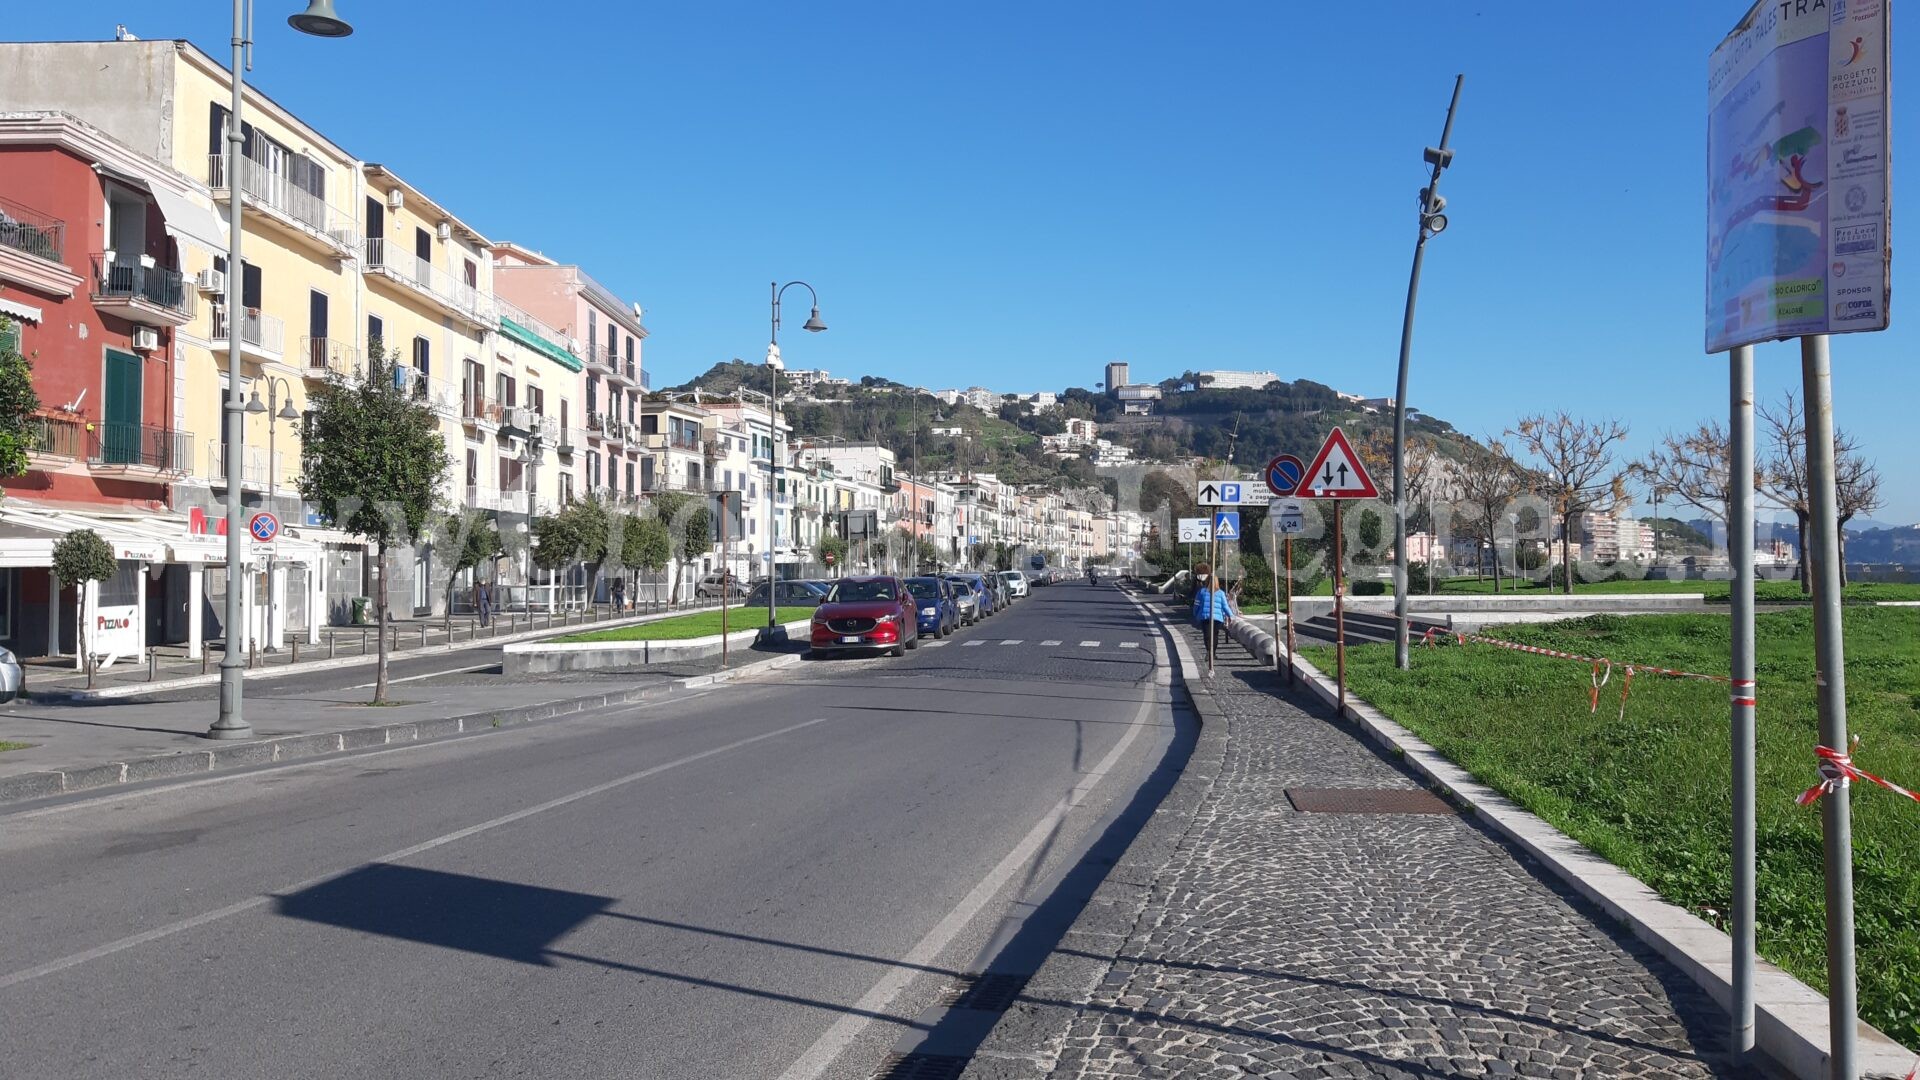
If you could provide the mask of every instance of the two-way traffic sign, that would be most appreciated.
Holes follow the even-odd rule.
[[[1339,428],[1335,427],[1306,469],[1300,493],[1313,498],[1330,499],[1370,499],[1379,497],[1379,490],[1363,466],[1357,453]]]
[[[1213,538],[1218,541],[1236,541],[1241,538],[1239,511],[1220,511],[1215,513],[1213,521]]]
[[[1235,506],[1253,502],[1251,489],[1244,483],[1237,481],[1202,480],[1197,484],[1197,503],[1202,506]]]

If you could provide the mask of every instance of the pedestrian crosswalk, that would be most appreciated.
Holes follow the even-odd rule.
[[[1023,639],[1007,639],[996,641],[985,639],[974,639],[956,643],[964,647],[980,647],[990,645],[997,645],[1003,647],[1017,647],[1028,643]],[[940,648],[956,642],[945,640],[930,640],[923,638],[921,644],[922,648]],[[1108,643],[1098,640],[1083,640],[1076,643],[1077,648],[1104,648]],[[1144,646],[1138,641],[1122,641],[1111,644],[1120,649],[1140,649]],[[1067,643],[1060,639],[1045,639],[1036,643],[1042,647],[1058,647]]]

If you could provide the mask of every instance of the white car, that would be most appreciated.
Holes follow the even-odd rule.
[[[1029,585],[1028,580],[1023,572],[1016,570],[1000,572],[1000,577],[1006,582],[1010,596],[1016,599],[1025,598],[1029,592]]]

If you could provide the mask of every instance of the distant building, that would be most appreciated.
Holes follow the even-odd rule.
[[[1116,396],[1119,389],[1130,383],[1129,364],[1125,362],[1110,362],[1105,367],[1105,386],[1109,396]]]
[[[966,433],[965,428],[961,426],[955,425],[930,428],[930,434],[939,437],[964,437]]]
[[[997,412],[1003,395],[983,387],[975,386],[967,389],[960,398],[967,404],[984,412],[993,413]]]
[[[1280,381],[1279,375],[1271,372],[1255,371],[1212,370],[1197,372],[1202,387],[1208,389],[1262,389]]]
[[[1121,385],[1114,395],[1123,403],[1123,411],[1129,415],[1144,415],[1152,412],[1152,404],[1162,398],[1162,393],[1159,387],[1150,385]]]

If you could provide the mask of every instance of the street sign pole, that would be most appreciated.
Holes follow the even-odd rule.
[[[721,607],[721,621],[722,637],[721,666],[724,670],[728,666],[729,598],[730,539],[727,527],[728,511],[728,497],[723,491],[721,495],[720,540],[722,552]]]
[[[1291,613],[1291,595],[1293,584],[1291,546],[1292,539],[1290,534],[1283,540],[1283,557],[1287,572],[1285,580],[1285,597],[1287,672],[1288,681],[1290,685],[1296,680],[1293,662],[1295,646],[1295,631]]]
[[[1209,581],[1209,592],[1204,622],[1208,664],[1208,673],[1210,677],[1214,674],[1215,662],[1214,628],[1212,617],[1212,609],[1215,602],[1214,595],[1218,590],[1220,580],[1218,554],[1219,547],[1217,530],[1213,530],[1210,548],[1209,572],[1207,576]]]
[[[1734,576],[1731,588],[1730,729],[1733,840],[1732,861],[1732,1046],[1737,1055],[1749,1054],[1755,1046],[1753,985],[1756,943],[1756,858],[1754,544],[1754,386],[1752,346],[1740,346],[1730,350],[1729,485],[1728,542]]]
[[[1812,584],[1816,657],[1816,687],[1821,743],[1839,753],[1848,753],[1848,742],[1840,581],[1841,577],[1829,345],[1826,334],[1801,337],[1809,504],[1812,512],[1808,554]],[[1849,787],[1843,778],[1821,801],[1824,848],[1830,1038],[1829,1075],[1837,1080],[1858,1077],[1856,1037],[1857,1001]]]
[[[1272,571],[1274,631],[1273,635],[1276,671],[1280,669],[1282,663],[1280,650],[1281,632],[1280,624],[1282,603],[1280,596],[1281,577],[1279,563],[1272,557],[1277,553],[1270,546],[1267,550]],[[1270,509],[1268,515],[1273,537],[1277,541],[1282,539],[1279,523],[1280,515]],[[1287,667],[1291,666],[1289,657]]]
[[[1344,716],[1346,692],[1344,624],[1344,578],[1343,567],[1341,514],[1342,500],[1334,500],[1334,589],[1336,633],[1336,654],[1338,697],[1337,716]]]

